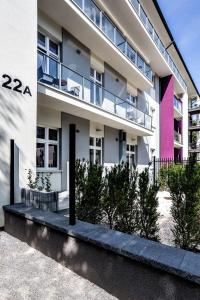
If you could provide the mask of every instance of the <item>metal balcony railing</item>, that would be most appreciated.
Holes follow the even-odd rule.
[[[81,75],[77,72],[69,68],[55,59],[47,55],[43,52],[39,50],[38,53],[38,66],[37,70],[38,82],[46,84],[52,87],[56,88],[81,100],[89,104],[102,109],[105,111],[118,116],[129,121],[134,123],[147,129],[152,130],[152,117],[149,115],[141,111],[137,108],[131,103],[127,100],[123,99],[112,93],[107,90],[100,85],[92,81]]]
[[[182,103],[178,98],[174,97],[174,106],[182,115]]]
[[[176,131],[174,131],[174,140],[180,144],[182,144],[182,135]]]
[[[165,59],[165,60],[174,73],[184,90],[187,90],[187,86],[181,74],[169,53],[165,48],[165,47],[155,30],[149,19],[142,6],[138,0],[129,0],[130,3],[136,12],[143,24],[147,30],[152,39],[159,50]]]
[[[93,0],[86,0],[88,1],[80,0],[70,0],[75,3],[88,18],[96,25],[113,44],[132,62],[146,78],[152,82],[153,76],[151,68],[145,61],[137,51],[133,49],[133,48],[130,44],[126,39],[123,34],[102,10],[100,10]]]

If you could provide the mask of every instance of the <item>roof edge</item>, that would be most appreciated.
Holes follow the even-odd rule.
[[[175,41],[171,32],[167,23],[160,7],[157,1],[158,0],[152,0],[155,7],[162,21],[169,36],[172,42],[173,41],[174,41],[173,44],[183,64],[186,70],[193,85],[198,95],[199,97],[200,95],[200,93],[196,85],[188,68],[178,47]]]

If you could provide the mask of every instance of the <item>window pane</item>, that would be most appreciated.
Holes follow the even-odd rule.
[[[57,141],[58,139],[58,131],[54,129],[49,129],[49,140],[52,140]]]
[[[45,38],[46,37],[42,34],[38,32],[38,45],[44,47],[46,47]]]
[[[45,139],[45,128],[41,127],[37,127],[37,138],[41,139]]]
[[[48,166],[51,168],[56,168],[57,166],[57,145],[49,144],[49,159]]]
[[[117,29],[116,32],[116,45],[124,54],[125,52],[125,40],[122,35]]]
[[[147,18],[146,14],[143,9],[144,8],[140,7],[140,17],[144,25],[146,26]]]
[[[130,151],[133,152],[134,152],[134,145],[131,145],[130,147]]]
[[[90,137],[90,146],[93,146],[94,144],[94,138],[92,137]]]
[[[101,83],[102,83],[102,74],[98,72],[96,72],[96,80]]]
[[[90,149],[90,162],[93,163],[94,163],[94,150],[92,149]]]
[[[134,166],[135,164],[135,156],[136,155],[132,154],[130,156],[130,166]]]
[[[36,166],[42,168],[45,166],[45,144],[41,143],[37,143],[36,154]]]
[[[114,27],[107,17],[104,15],[103,14],[102,21],[102,29],[104,33],[105,33],[108,38],[110,38],[114,43]]]
[[[54,76],[52,77],[57,78],[58,72],[58,63],[54,60],[50,58],[49,59],[49,75]]]
[[[96,159],[95,163],[100,164],[101,164],[101,150],[96,150]]]
[[[50,52],[51,52],[56,55],[58,55],[58,45],[52,41],[50,40],[49,48]]]
[[[126,147],[127,151],[129,151],[129,144],[127,144]]]
[[[92,68],[90,68],[90,75],[93,79],[94,77],[94,69]]]
[[[96,138],[96,145],[97,147],[101,147],[101,138]]]

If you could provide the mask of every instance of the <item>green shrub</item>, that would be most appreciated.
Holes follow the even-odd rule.
[[[101,221],[102,217],[101,206],[101,201],[104,183],[102,173],[103,175],[103,168],[101,165],[89,163],[88,162],[82,163],[79,160],[76,164],[76,209],[77,215],[79,219],[90,223],[97,224]]]
[[[158,241],[159,241],[159,234],[158,236],[159,229],[158,222],[159,214],[157,210],[158,208],[158,202],[157,193],[159,189],[159,185],[157,184],[152,184],[152,186],[149,182],[149,170],[147,167],[143,172],[139,174],[139,187],[138,210],[138,227],[140,236],[151,240]]]
[[[134,233],[136,230],[136,226],[137,222],[136,218],[137,208],[136,210],[137,190],[137,171],[129,169],[128,165],[124,163],[121,164],[113,166],[110,170],[106,170],[105,181],[105,186],[102,204],[102,209],[111,229],[113,228],[120,231],[128,233]]]
[[[167,190],[168,186],[167,181],[168,183],[168,167],[165,163],[165,165],[161,166],[159,171],[158,174],[158,179],[159,185],[161,190]]]
[[[174,165],[169,168],[168,183],[172,200],[171,214],[173,219],[174,225],[172,230],[175,244],[183,249],[190,250],[194,251],[200,243],[200,166],[192,157],[186,166],[178,165]]]

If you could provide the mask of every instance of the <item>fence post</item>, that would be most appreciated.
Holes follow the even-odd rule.
[[[157,157],[153,156],[153,182],[155,185],[156,179],[156,169],[155,171],[156,165],[156,158]]]
[[[14,200],[15,192],[14,194],[15,180],[15,165],[14,167],[15,161],[14,163],[15,157],[15,144],[14,139],[11,139],[10,142],[10,205],[14,204],[15,201]]]
[[[75,211],[75,156],[76,144],[75,140],[76,136],[76,125],[74,124],[70,124],[69,127],[69,223],[70,225],[74,225],[76,224]]]

